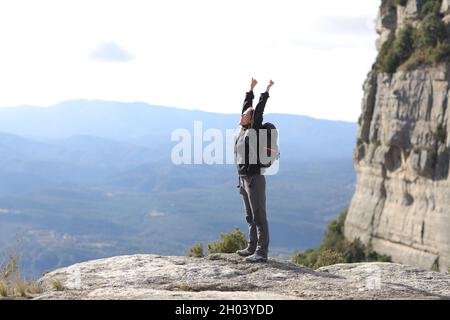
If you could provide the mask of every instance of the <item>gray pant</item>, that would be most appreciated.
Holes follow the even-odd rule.
[[[249,239],[250,237],[249,250],[253,251],[255,248],[257,253],[265,257],[268,257],[269,233],[266,211],[266,197],[265,193],[266,185],[265,175],[255,175],[253,176],[240,176],[240,192],[243,197],[244,206],[246,211],[246,219],[249,226]]]

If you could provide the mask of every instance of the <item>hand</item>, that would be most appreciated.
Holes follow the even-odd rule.
[[[270,89],[274,84],[275,83],[271,80],[270,79],[269,85],[267,87],[267,93]]]
[[[251,85],[251,91],[253,91],[253,90],[257,84],[258,83],[256,79],[252,78]]]

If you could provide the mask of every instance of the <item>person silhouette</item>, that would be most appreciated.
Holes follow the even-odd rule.
[[[249,243],[246,249],[236,251],[238,255],[245,257],[245,261],[250,262],[267,262],[269,247],[269,232],[266,209],[266,181],[265,177],[261,172],[261,168],[258,162],[258,131],[262,126],[264,110],[269,97],[269,90],[275,84],[271,79],[265,92],[261,94],[259,101],[255,109],[252,106],[254,95],[253,91],[257,83],[256,79],[252,78],[250,90],[246,95],[243,105],[240,122],[240,130],[235,141],[235,152],[239,183],[238,187],[242,196],[246,214],[246,218],[249,228]]]

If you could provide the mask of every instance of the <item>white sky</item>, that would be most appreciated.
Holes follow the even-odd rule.
[[[255,91],[256,101],[270,79],[275,81],[266,112],[301,114],[323,119],[356,121],[361,111],[362,84],[376,56],[374,23],[380,0],[331,0],[311,1],[289,0],[85,0],[1,0],[0,5],[0,106],[13,106],[23,104],[47,106],[66,100],[83,98],[122,101],[142,101],[152,104],[227,113],[238,113],[252,76],[260,81]]]

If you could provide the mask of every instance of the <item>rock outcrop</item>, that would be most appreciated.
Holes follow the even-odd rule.
[[[218,299],[244,299],[248,300],[271,299],[289,300],[294,299],[450,299],[450,275],[419,269],[398,264],[384,263],[343,264],[320,268],[316,271],[302,267],[287,261],[269,258],[268,264],[253,264],[245,262],[242,258],[234,254],[213,254],[203,258],[150,255],[140,255],[122,256],[80,263],[69,267],[56,270],[45,275],[40,281],[45,291],[35,299]]]
[[[364,95],[357,142],[353,157],[357,176],[356,189],[349,208],[345,228],[345,234],[348,239],[360,238],[364,243],[371,243],[375,251],[392,256],[394,262],[407,264],[429,269],[434,268],[445,272],[450,266],[450,199],[449,154],[450,145],[449,132],[450,125],[449,94],[450,70],[448,64],[442,63],[434,66],[423,66],[411,71],[398,71],[393,74],[386,74],[374,69],[369,73],[364,86]],[[398,32],[399,28],[407,23],[413,26],[417,25],[419,17],[419,9],[426,1],[408,0],[406,6],[398,6],[396,12],[380,10],[377,28],[380,37],[377,43],[379,49],[392,32]],[[448,19],[449,1],[443,0],[441,10],[444,20]]]

